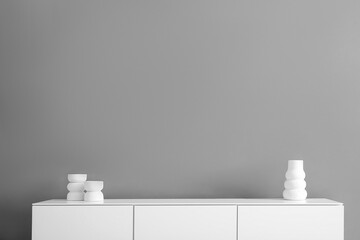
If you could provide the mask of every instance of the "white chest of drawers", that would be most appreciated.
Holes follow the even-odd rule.
[[[342,203],[326,199],[310,199],[300,202],[296,202],[279,199],[110,199],[100,203],[90,203],[61,200],[51,200],[33,204],[32,229],[32,240],[147,240],[281,240],[344,240],[344,208]]]

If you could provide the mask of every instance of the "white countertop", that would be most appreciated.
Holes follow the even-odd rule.
[[[56,199],[33,203],[33,206],[88,206],[95,205],[116,206],[129,205],[133,206],[146,205],[229,205],[252,206],[294,206],[292,205],[301,206],[341,206],[344,204],[339,202],[323,198],[312,198],[302,201],[291,201],[282,199],[268,198],[261,199],[231,198],[213,198],[211,199],[105,199],[104,202],[95,202],[73,201],[68,201],[64,199]]]

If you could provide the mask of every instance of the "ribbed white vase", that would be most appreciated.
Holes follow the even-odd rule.
[[[283,191],[283,195],[284,199],[288,200],[292,200],[299,201],[307,199],[307,195],[305,177],[306,175],[304,171],[303,164],[303,160],[289,160],[288,163],[288,168],[285,176],[286,180],[284,184],[285,190]]]
[[[89,202],[100,202],[104,201],[104,196],[102,192],[102,190],[104,186],[104,182],[102,181],[88,181],[86,182],[85,183],[85,188],[86,192],[84,197],[84,201]]]
[[[68,191],[69,191],[67,195],[67,200],[72,201],[83,201],[85,193],[84,192],[84,186],[87,176],[87,174],[68,174],[68,178],[69,182],[67,186]]]

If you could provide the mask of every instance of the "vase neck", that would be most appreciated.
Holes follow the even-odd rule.
[[[288,163],[288,169],[302,169],[303,167],[303,160],[289,160]]]

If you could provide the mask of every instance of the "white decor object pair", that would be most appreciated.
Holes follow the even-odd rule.
[[[285,190],[283,191],[283,195],[284,199],[289,200],[293,200],[298,201],[305,200],[307,197],[306,184],[305,177],[306,175],[303,168],[303,160],[289,160],[288,163],[288,168],[285,176],[286,180],[284,184]]]
[[[72,201],[85,201],[83,200],[90,202],[99,202],[104,200],[104,196],[102,192],[101,191],[103,188],[103,181],[86,181],[87,179],[87,174],[68,174],[68,181],[70,182],[67,186],[67,190],[68,188],[69,192],[67,195],[67,200]]]

